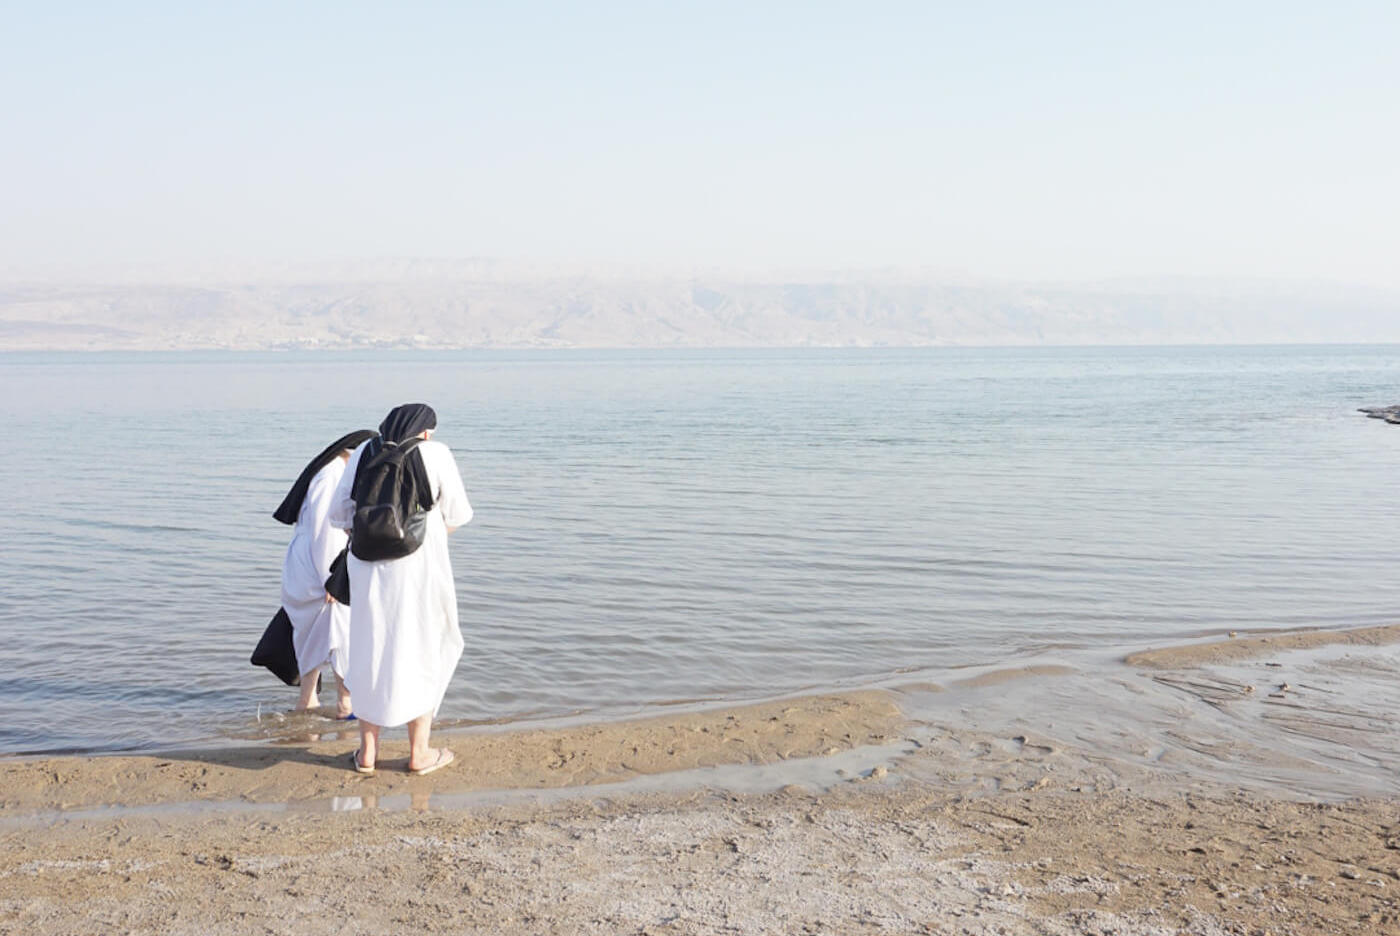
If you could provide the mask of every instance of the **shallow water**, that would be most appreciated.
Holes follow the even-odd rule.
[[[452,539],[467,650],[441,716],[472,721],[594,713],[604,718],[675,700],[759,698],[804,689],[883,682],[893,674],[964,664],[1010,664],[1049,652],[1177,639],[1215,630],[1390,623],[1400,600],[1393,545],[1400,510],[1390,492],[1400,451],[1400,429],[1360,417],[1354,407],[1400,400],[1400,346],[1287,348],[814,350],[673,352],[0,355],[0,408],[10,443],[1,462],[7,494],[0,604],[0,751],[107,750],[213,738],[242,728],[257,710],[291,706],[295,694],[246,659],[277,603],[279,566],[289,531],[269,516],[306,458],[344,430],[373,425],[392,404],[421,398],[438,408],[441,439],[456,451],[478,517]]]

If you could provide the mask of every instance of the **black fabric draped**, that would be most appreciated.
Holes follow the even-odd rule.
[[[349,607],[351,603],[351,595],[347,560],[349,550],[348,545],[333,560],[330,567],[328,576],[324,584],[326,592],[338,602]]]
[[[267,627],[250,659],[253,665],[266,667],[288,686],[300,686],[299,670],[292,638],[292,625],[284,608],[280,608]]]
[[[424,431],[435,429],[437,425],[436,414],[432,407],[422,403],[411,403],[394,407],[379,425],[379,436],[370,443],[360,460],[357,470],[357,483],[359,473],[374,455],[381,451],[385,443],[400,444],[417,436]],[[409,451],[404,464],[412,473],[422,509],[427,510],[433,506],[433,495],[421,454],[416,451]]]
[[[379,434],[387,442],[400,443],[426,430],[436,429],[437,421],[435,411],[429,405],[417,403],[399,405],[389,412],[379,426]]]
[[[343,450],[353,450],[365,441],[374,437],[375,433],[369,430],[357,430],[346,435],[335,441],[307,464],[273,515],[276,520],[291,526],[296,523],[311,482],[315,475]]]

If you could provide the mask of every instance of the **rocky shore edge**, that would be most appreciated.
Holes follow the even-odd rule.
[[[1373,419],[1381,419],[1391,424],[1400,424],[1400,405],[1391,405],[1393,406],[1375,407],[1359,407],[1358,411]]]

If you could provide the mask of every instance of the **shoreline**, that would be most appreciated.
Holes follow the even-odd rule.
[[[909,753],[935,741],[914,739],[920,732],[949,737],[1002,734],[1012,730],[989,715],[1000,705],[1007,720],[1036,727],[1021,708],[1033,700],[1066,705],[1061,696],[1100,696],[1115,683],[1139,700],[1150,688],[1164,686],[1211,706],[1276,698],[1236,678],[1238,669],[1257,662],[1282,674],[1294,671],[1271,659],[1339,648],[1378,648],[1400,644],[1400,624],[1338,630],[1288,630],[1146,648],[1117,655],[1107,671],[1034,660],[1007,667],[981,666],[943,670],[937,682],[914,673],[867,688],[789,696],[755,702],[652,707],[647,713],[608,721],[573,715],[525,725],[444,722],[435,727],[434,741],[452,747],[460,762],[435,778],[434,789],[449,795],[585,787],[720,768],[792,764],[794,781],[820,784],[825,773],[794,762],[827,758],[869,746],[872,759]],[[274,725],[260,733],[148,751],[0,756],[0,819],[22,813],[223,801],[253,804],[300,803],[342,796],[363,788],[375,796],[395,796],[415,785],[405,772],[407,744],[403,738],[387,740],[380,772],[368,779],[345,770],[344,753],[357,747],[357,727],[313,713],[278,713]],[[951,751],[948,762],[968,768],[966,751]],[[1086,754],[1118,759],[1126,752],[1101,749]],[[898,744],[913,745],[908,752],[884,751]],[[1087,698],[1075,704],[1102,705],[1102,698]],[[1326,712],[1335,717],[1336,700],[1327,700]],[[1073,719],[1070,705],[1055,715]],[[1128,676],[1137,675],[1141,686],[1129,686]],[[1288,702],[1302,698],[1295,689]]]
[[[0,818],[30,812],[185,802],[230,801],[271,804],[359,795],[387,796],[427,788],[447,793],[580,787],[709,767],[766,763],[829,756],[861,746],[888,744],[904,722],[889,692],[871,691],[832,696],[808,696],[744,706],[576,726],[485,732],[434,732],[435,743],[453,748],[459,763],[425,779],[406,774],[407,741],[387,739],[377,773],[370,778],[349,771],[346,759],[359,743],[356,729],[309,714],[280,741],[135,755],[123,754],[33,758],[0,761]]]
[[[769,932],[1178,936],[1400,932],[1400,784],[1398,735],[1386,715],[1400,670],[1400,627],[1260,635],[1136,651],[1105,669],[1038,663],[950,672],[955,678],[598,723],[434,734],[456,751],[460,763],[428,777],[411,778],[401,769],[405,743],[389,743],[378,775],[358,777],[341,761],[355,745],[354,729],[296,733],[327,721],[308,716],[277,741],[184,753],[0,760],[0,934],[133,933],[427,933],[690,934]],[[1289,691],[1269,693],[1264,678],[1292,681]],[[1360,682],[1352,699],[1337,687]]]
[[[711,697],[652,700],[606,710],[583,709],[559,713],[533,712],[481,719],[461,717],[435,719],[433,732],[518,734],[525,732],[664,719],[671,712],[692,714],[743,709],[775,703],[819,697],[835,697],[920,687],[933,691],[970,686],[988,686],[1032,676],[1060,675],[1076,671],[1072,659],[1081,654],[1144,669],[1177,669],[1252,659],[1271,653],[1338,645],[1381,646],[1400,643],[1400,624],[1339,628],[1298,628],[1243,631],[1237,636],[1219,630],[1181,637],[1162,647],[1137,640],[1119,645],[1123,648],[1104,657],[1087,645],[1065,648],[1066,656],[1020,657],[1001,663],[952,663],[875,676],[846,678],[831,686],[809,685],[791,688],[776,695],[753,691]],[[212,752],[271,743],[290,743],[313,733],[328,738],[338,732],[355,733],[354,723],[336,722],[324,715],[332,706],[306,713],[260,707],[256,721],[250,717],[243,728],[228,728],[221,734],[191,736],[166,744],[133,742],[125,746],[0,751],[0,764],[48,759],[127,756],[138,757]]]

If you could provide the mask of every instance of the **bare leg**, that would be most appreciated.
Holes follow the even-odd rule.
[[[335,674],[333,670],[336,685],[337,699],[337,718],[344,719],[348,717],[353,711],[350,693],[339,674]]]
[[[369,723],[361,719],[359,723],[360,733],[360,749],[356,756],[360,765],[364,767],[373,767],[377,761],[380,727]]]
[[[319,684],[319,666],[309,672],[301,674],[300,681],[300,697],[295,710],[302,711],[319,706],[318,692]]]
[[[428,746],[432,716],[432,712],[429,712],[409,722],[407,727],[410,741],[410,749],[409,770],[416,770],[433,763],[439,757],[438,752]]]

